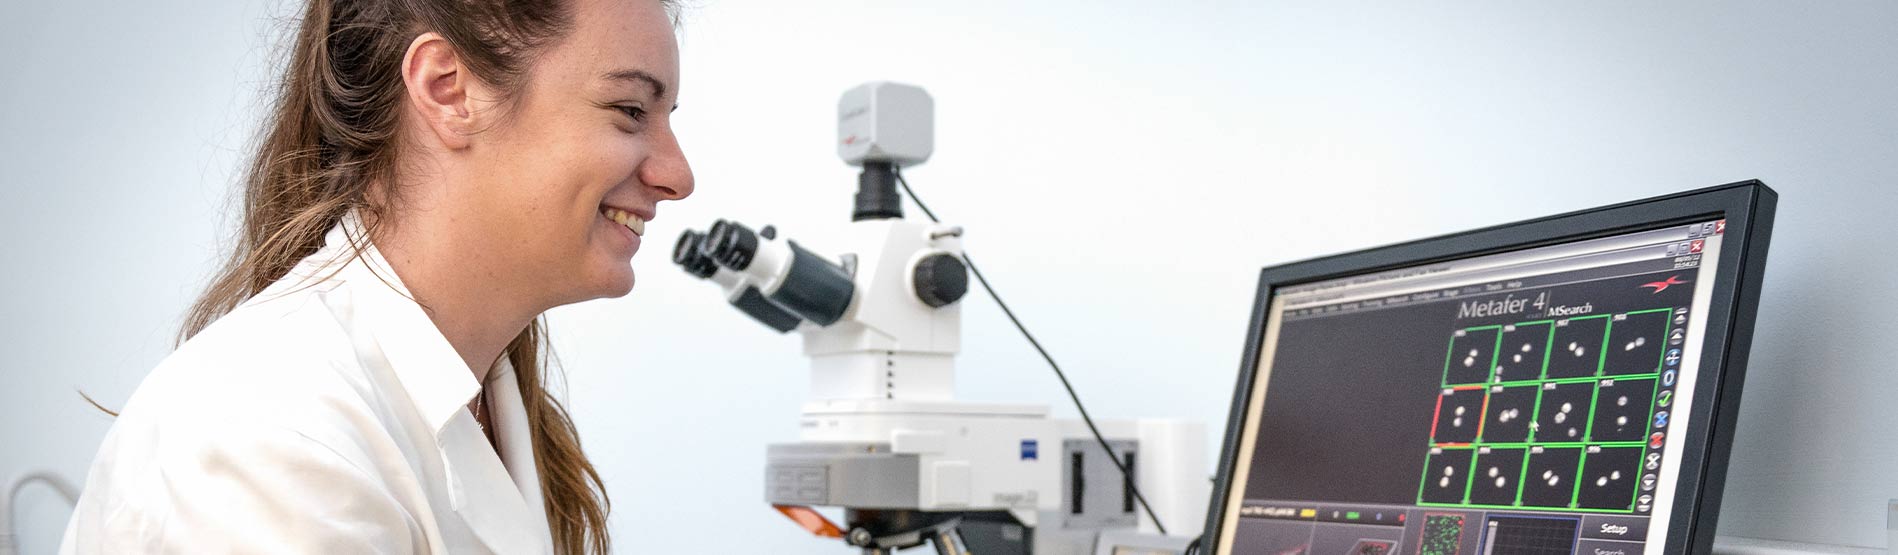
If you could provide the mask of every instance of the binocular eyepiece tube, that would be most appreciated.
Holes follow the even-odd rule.
[[[788,240],[777,240],[768,228],[764,236],[737,222],[718,220],[705,234],[687,230],[675,246],[673,260],[692,275],[713,280],[736,292],[731,302],[750,316],[782,332],[796,326],[780,327],[787,317],[826,326],[838,321],[849,308],[855,289],[851,276],[840,267]]]

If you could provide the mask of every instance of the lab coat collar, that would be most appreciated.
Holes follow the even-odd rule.
[[[541,553],[550,550],[551,538],[546,531],[544,511],[536,510],[541,506],[537,494],[531,507],[519,487],[520,469],[504,468],[474,418],[465,410],[452,417],[438,438],[450,484],[449,490],[454,510],[489,549],[496,553]],[[530,463],[527,472],[535,472]],[[510,469],[517,475],[510,476]]]
[[[537,465],[534,453],[530,426],[525,409],[525,398],[520,390],[516,369],[504,358],[497,364],[490,382],[490,408],[502,459],[528,510],[539,530],[549,530]],[[551,535],[544,540],[551,548]]]
[[[465,361],[440,332],[376,248],[365,239],[359,239],[364,245],[361,255],[346,265],[338,276],[351,285],[354,308],[361,313],[360,323],[369,326],[377,345],[427,424],[440,434],[458,413],[463,413],[482,388]],[[347,246],[351,236],[360,237],[359,224],[353,213],[327,237],[328,244]]]
[[[551,547],[527,422],[513,368],[503,361],[490,371],[490,403],[502,453],[498,456],[467,407],[482,388],[471,371],[365,235],[359,216],[352,211],[326,235],[326,245],[311,257],[304,274],[327,282],[349,284],[351,319],[374,345],[357,347],[379,352],[426,423],[433,429],[448,477],[451,506],[488,548],[497,553],[545,553]],[[352,241],[363,245],[360,256],[348,257]]]

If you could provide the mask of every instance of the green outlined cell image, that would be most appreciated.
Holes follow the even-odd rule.
[[[1465,448],[1458,449],[1432,449],[1427,459],[1421,486],[1419,499],[1421,503],[1456,504],[1464,503],[1469,483],[1471,463],[1475,449]]]
[[[1482,428],[1483,409],[1486,398],[1484,387],[1476,386],[1464,386],[1440,391],[1435,420],[1432,430],[1432,443],[1438,445],[1449,443],[1454,444],[1467,444],[1476,441]]]
[[[1524,476],[1523,468],[1527,452],[1526,448],[1479,448],[1475,457],[1474,472],[1469,493],[1470,503],[1475,505],[1510,506],[1515,504],[1520,486],[1519,482]]]
[[[1456,331],[1453,335],[1447,355],[1443,385],[1448,386],[1485,383],[1492,369],[1500,327],[1496,325]]]
[[[1555,321],[1552,345],[1545,377],[1552,379],[1586,377],[1596,376],[1599,369],[1609,319],[1607,315]]]
[[[1539,386],[1531,384],[1512,386],[1490,386],[1481,437],[1477,441],[1485,443],[1525,443],[1529,438],[1530,424],[1535,418],[1535,404],[1538,397]]]
[[[1583,442],[1585,438],[1592,407],[1595,384],[1591,381],[1561,383],[1545,383],[1540,386],[1541,394],[1534,429],[1530,440],[1541,443],[1564,442]]]
[[[1417,553],[1421,555],[1458,555],[1461,551],[1465,531],[1468,526],[1469,519],[1467,515],[1452,513],[1435,513],[1425,512],[1420,534]]]
[[[1638,446],[1623,447],[1591,447],[1585,458],[1576,500],[1579,508],[1609,510],[1632,510],[1642,477],[1641,460],[1643,448]]]
[[[1526,465],[1520,497],[1521,505],[1527,507],[1570,508],[1575,489],[1575,482],[1583,450],[1578,447],[1531,447]]]
[[[1670,326],[1671,309],[1657,309],[1614,316],[1610,325],[1610,331],[1603,367],[1603,375],[1653,374],[1659,371],[1667,344],[1667,336]]]
[[[1611,378],[1599,381],[1592,423],[1589,430],[1589,442],[1620,442],[1645,440],[1650,423],[1656,379],[1652,378],[1616,379]]]
[[[1504,326],[1501,330],[1500,346],[1491,378],[1492,383],[1508,382],[1540,379],[1548,352],[1553,322],[1535,322]]]

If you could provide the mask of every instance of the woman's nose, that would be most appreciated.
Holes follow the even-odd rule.
[[[641,164],[639,176],[642,182],[660,191],[664,200],[679,200],[688,196],[694,191],[694,177],[675,135],[667,131],[650,157]]]

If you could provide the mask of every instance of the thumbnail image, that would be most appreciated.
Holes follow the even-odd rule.
[[[1486,397],[1485,390],[1480,387],[1471,387],[1448,390],[1440,394],[1437,411],[1437,419],[1433,428],[1432,441],[1437,444],[1452,443],[1471,443],[1478,437],[1482,424],[1484,402]]]
[[[1584,508],[1619,510],[1632,510],[1636,492],[1641,480],[1641,459],[1644,449],[1640,447],[1601,447],[1592,449],[1586,455],[1577,505]]]
[[[1558,508],[1570,508],[1577,471],[1582,453],[1582,448],[1561,448],[1531,447],[1528,459],[1520,501],[1523,506]]]
[[[1534,420],[1534,412],[1539,386],[1535,385],[1510,386],[1494,386],[1489,389],[1486,411],[1486,419],[1483,425],[1480,441],[1488,443],[1519,443],[1527,441],[1529,434],[1529,423]]]
[[[1484,383],[1491,374],[1499,328],[1491,327],[1456,331],[1451,342],[1450,351],[1447,356],[1444,383],[1447,386]]]
[[[1662,355],[1666,347],[1671,309],[1659,309],[1654,311],[1615,316],[1611,323],[1603,371],[1603,375],[1651,374],[1659,371]]]
[[[1640,441],[1646,437],[1650,419],[1651,406],[1656,380],[1651,378],[1628,380],[1607,379],[1600,381],[1590,434],[1590,441],[1600,442]]]
[[[1431,503],[1461,504],[1465,502],[1465,493],[1469,478],[1473,449],[1433,449],[1427,459],[1424,480],[1420,497],[1420,502]]]
[[[1441,513],[1425,513],[1422,529],[1419,540],[1417,554],[1422,555],[1459,555],[1467,517],[1463,514]]]
[[[1555,324],[1551,351],[1547,369],[1547,377],[1552,379],[1561,378],[1587,377],[1597,375],[1601,359],[1601,352],[1608,321],[1606,316],[1558,320]]]
[[[1541,393],[1533,438],[1537,442],[1584,442],[1595,386],[1593,382],[1572,382],[1568,383],[1546,383],[1541,386]]]
[[[1515,505],[1525,457],[1527,450],[1522,448],[1481,448],[1475,458],[1473,483],[1469,487],[1469,502],[1476,505],[1509,506]]]
[[[1501,345],[1491,382],[1504,382],[1540,379],[1550,338],[1552,323],[1536,323],[1506,326],[1502,327]]]

